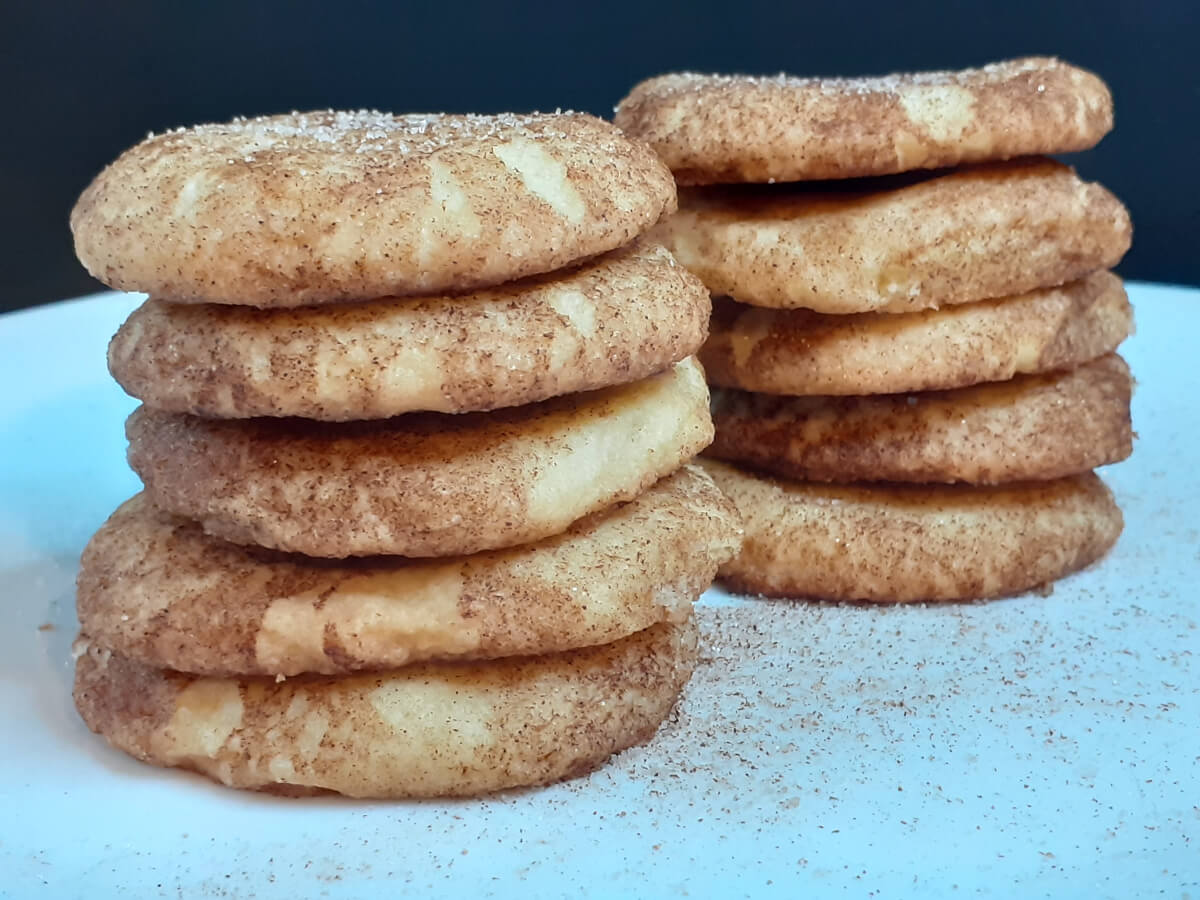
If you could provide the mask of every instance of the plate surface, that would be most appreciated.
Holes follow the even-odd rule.
[[[1139,333],[1122,348],[1138,379],[1133,418],[1139,437],[1132,460],[1104,472],[1126,515],[1126,533],[1105,561],[1041,594],[982,604],[896,608],[746,602],[712,591],[705,596],[706,659],[677,715],[650,747],[627,752],[596,774],[567,784],[476,801],[382,804],[328,799],[297,801],[231,792],[192,775],[143,766],[110,749],[81,724],[70,701],[73,582],[79,553],[92,531],[139,485],[123,463],[123,419],[134,406],[104,371],[105,343],[138,298],[112,293],[0,317],[0,447],[0,589],[5,615],[0,650],[0,896],[341,897],[409,892],[425,896],[793,896],[802,895],[1186,896],[1200,889],[1200,446],[1200,382],[1193,344],[1200,331],[1200,290],[1133,284]]]

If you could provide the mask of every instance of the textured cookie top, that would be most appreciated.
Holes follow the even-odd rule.
[[[254,118],[178,130],[149,138],[128,151],[101,173],[81,196],[70,218],[78,256],[91,273],[114,288],[146,292],[163,299],[278,307],[481,287],[548,271],[625,244],[674,207],[674,182],[649,148],[625,138],[613,125],[587,115],[570,113],[521,116],[403,115],[330,111]]]
[[[230,541],[327,558],[380,555],[448,557],[522,544],[561,533],[576,520],[617,502],[628,501],[708,446],[713,436],[708,392],[701,367],[690,357],[665,372],[632,384],[485,413],[410,415],[370,422],[322,423],[293,419],[212,420],[139,408],[127,421],[130,466],[143,478],[149,498],[162,509],[200,522],[209,533]]]
[[[976,69],[901,74],[860,78],[814,78],[670,74],[642,82],[617,106],[615,122],[630,135],[650,143],[683,184],[814,180],[888,174],[1027,155],[1068,152],[1090,148],[1113,127],[1111,92],[1098,76],[1055,59],[1033,57],[998,63]]]
[[[720,299],[715,303],[710,337],[699,355],[710,384],[777,395],[861,395],[949,389],[985,382],[1005,381],[1016,375],[1069,369],[1113,351],[1133,330],[1133,313],[1120,278],[1103,270],[1068,284],[1009,297],[901,314],[875,313],[829,315],[803,310],[769,310]]]
[[[832,485],[763,476],[724,464],[705,460],[704,467],[741,512],[746,532],[742,553],[719,572],[731,590],[773,596],[899,602],[977,599],[1018,593],[1059,578],[1093,562],[1111,547],[1124,527],[1121,513],[1103,482],[1092,472],[1065,478],[985,487],[962,485]]]
[[[152,666],[210,675],[286,675],[384,670],[428,659],[470,659],[542,654],[611,642],[662,621],[684,621],[693,602],[740,545],[740,526],[734,509],[700,468],[689,466],[659,482],[630,502],[578,522],[562,535],[516,548],[445,561],[407,560],[383,557],[331,562],[240,547],[204,535],[198,524],[160,512],[141,494],[122,505],[92,538],[82,556],[76,608],[83,628],[100,645]],[[636,565],[611,565],[614,560],[635,561]]]
[[[423,663],[383,673],[337,677],[303,676],[278,682],[267,678],[227,679],[190,676],[145,666],[106,649],[83,634],[76,643],[75,704],[86,724],[116,747],[147,763],[195,770],[231,787],[299,794],[333,791],[357,797],[389,798],[475,795],[512,787],[544,784],[590,771],[615,752],[648,739],[668,713],[693,670],[697,655],[697,627],[691,622],[659,624],[613,643],[556,654],[479,662]]]
[[[997,484],[1064,477],[1123,460],[1132,450],[1130,407],[1132,383],[1128,368],[1120,357],[1112,354],[1065,372],[1020,376],[1010,381],[939,391],[859,397],[784,397],[718,389],[712,396],[716,438],[706,453],[779,475],[809,481]]]
[[[899,313],[1007,296],[1074,280],[1092,271],[1116,265],[1130,245],[1132,229],[1127,211],[1112,194],[1098,184],[1084,182],[1068,167],[1043,157],[963,168],[930,176],[901,176],[829,185],[751,186],[686,190],[680,194],[680,210],[653,233],[714,292],[754,306],[809,309],[831,314],[877,311]]]
[[[575,268],[464,294],[273,310],[212,304],[181,304],[149,299],[121,328],[109,346],[109,368],[122,387],[154,409],[213,417],[293,416],[330,421],[385,418],[412,411],[467,412],[533,403],[558,395],[631,382],[660,371],[696,351],[706,335],[710,306],[708,290],[662,247],[639,241]]]

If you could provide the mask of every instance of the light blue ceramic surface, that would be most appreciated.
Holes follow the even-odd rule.
[[[1104,473],[1126,513],[1126,532],[1104,563],[1057,585],[1052,595],[965,606],[888,609],[794,606],[792,624],[769,655],[707,682],[696,712],[722,734],[696,733],[686,766],[675,754],[654,774],[654,751],[640,751],[574,784],[480,801],[397,804],[282,800],[227,791],[194,776],[143,766],[110,749],[79,722],[70,700],[73,585],[77,557],[89,535],[138,484],[124,464],[123,418],[133,406],[104,371],[105,343],[137,299],[109,294],[0,317],[0,781],[0,896],[295,897],[863,896],[1200,896],[1200,381],[1195,350],[1200,329],[1200,290],[1134,284],[1139,334],[1122,349],[1138,379],[1133,411],[1139,438],[1133,459]],[[708,603],[741,603],[712,593]]]

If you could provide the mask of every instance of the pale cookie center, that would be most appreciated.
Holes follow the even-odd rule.
[[[631,388],[619,400],[620,405],[587,421],[579,421],[555,446],[551,453],[533,458],[528,469],[536,474],[529,479],[527,508],[530,518],[539,521],[556,519],[579,491],[579,484],[629,484],[637,481],[640,474],[655,464],[655,457],[669,452],[689,423],[698,398],[706,396],[707,391],[700,368],[689,360],[676,364],[671,372],[655,376]]]
[[[454,221],[455,231],[473,239],[479,238],[482,230],[481,223],[465,191],[449,167],[432,158],[429,162],[431,199],[435,214],[439,208],[450,221]]]
[[[973,92],[958,86],[947,85],[943,86],[913,86],[901,90],[899,97],[902,108],[913,124],[924,131],[936,142],[950,142],[958,140],[975,121],[975,96]]]
[[[387,658],[396,665],[404,664],[411,654],[433,650],[443,652],[465,652],[479,645],[478,628],[462,621],[457,608],[463,589],[462,564],[455,563],[442,565],[415,565],[409,568],[348,579],[319,605],[315,593],[277,599],[265,610],[254,650],[259,663],[269,670],[281,668],[286,661],[289,672],[302,670],[323,671],[327,664],[325,646],[327,628],[345,652],[359,659]]]
[[[564,317],[575,330],[585,337],[589,337],[595,334],[595,307],[582,292],[575,290],[562,290],[554,293],[549,301],[552,308],[560,315]]]
[[[428,210],[429,220],[435,225],[422,228],[415,253],[418,264],[424,269],[436,268],[438,254],[443,251],[442,241],[448,236],[478,240],[482,232],[482,226],[469,198],[449,167],[435,158],[431,158],[427,163],[430,181],[430,200]]]
[[[159,752],[170,761],[215,757],[233,733],[242,723],[243,705],[238,685],[234,682],[207,680],[199,680],[182,690],[176,700],[174,713],[164,735],[166,745]]]
[[[440,682],[429,677],[420,681],[415,679],[387,682],[370,692],[369,701],[379,717],[395,734],[405,737],[412,746],[441,746],[450,734],[456,748],[468,747],[485,748],[493,745],[492,724],[496,708],[478,691],[464,691],[452,681]]]
[[[729,333],[735,367],[740,369],[748,366],[759,344],[770,336],[773,317],[771,311],[754,308],[749,308],[738,317]]]
[[[179,191],[173,211],[173,217],[183,221],[193,221],[200,201],[210,193],[213,177],[207,172],[198,172],[190,177]]]
[[[565,163],[554,158],[536,143],[523,139],[516,140],[496,146],[493,151],[503,164],[520,178],[526,189],[549,205],[561,216],[574,225],[582,222],[586,214],[586,205],[569,178]]]

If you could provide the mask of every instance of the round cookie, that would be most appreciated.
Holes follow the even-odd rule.
[[[534,544],[447,561],[376,558],[332,563],[229,544],[204,535],[196,524],[158,512],[144,495],[134,497],[115,512],[85,548],[78,580],[77,609],[82,629],[98,644],[145,665],[213,676],[328,674],[395,668],[427,659],[477,659],[544,654],[614,641],[663,621],[681,622],[689,616],[693,600],[711,584],[719,564],[733,557],[741,543],[737,513],[701,468],[688,466],[626,503],[576,523],[563,534]]]
[[[810,78],[669,74],[641,82],[617,107],[615,121],[627,134],[650,143],[684,185],[741,182],[793,181],[882,175],[1023,156],[1083,150],[1095,145],[1113,126],[1112,98],[1106,84],[1093,74],[1052,58],[1024,58],[956,72],[924,72],[860,78]]]
[[[265,310],[214,304],[179,304],[150,300],[131,315],[109,345],[109,369],[130,394],[156,409],[212,417],[294,416],[330,421],[384,418],[412,411],[462,412],[528,404],[555,396],[630,382],[660,371],[697,350],[706,333],[710,303],[707,290],[661,246],[638,242],[574,269],[465,295],[385,300],[293,310]]]
[[[117,748],[145,762],[194,770],[231,787],[304,794],[332,791],[363,799],[476,795],[514,787],[540,785],[589,772],[617,751],[648,740],[666,717],[692,671],[696,656],[696,627],[690,619],[682,624],[660,624],[614,643],[542,657],[521,657],[477,663],[424,663],[381,674],[336,677],[310,676],[287,680],[207,678],[154,669],[107,651],[82,636],[76,646],[75,704],[87,725]]]
[[[900,313],[1007,296],[1070,281],[1117,263],[1131,244],[1131,224],[1124,206],[1102,186],[1081,181],[1070,168],[1046,159],[1030,159],[976,167],[930,177],[847,183],[840,191],[801,185],[694,190],[680,194],[680,212],[657,227],[654,234],[714,292],[751,305],[775,308],[805,308],[832,315],[874,311]]]
[[[585,114],[477,115],[395,115],[371,111],[327,111],[253,118],[176,130],[144,140],[107,167],[83,193],[70,216],[76,251],[88,271],[113,288],[146,292],[160,299],[278,307],[472,289],[546,272],[626,244],[675,207],[675,186],[669,172],[648,147],[625,138],[615,126]]]
[[[895,602],[979,599],[1017,593],[1062,577],[1095,561],[1113,545],[1123,528],[1122,516],[1106,486],[1093,472],[1056,480],[987,487],[956,485],[919,485],[837,486],[781,480],[755,475],[720,463],[706,462],[705,467],[742,514],[746,539],[740,555],[720,568],[720,576],[732,590],[769,596]]]
[[[690,357],[664,373],[628,385],[492,412],[459,415],[417,414],[379,421],[330,424],[291,419],[208,420],[138,408],[128,420],[129,460],[156,506],[200,522],[208,533],[231,541],[316,556],[340,558],[366,555],[453,556],[525,543],[560,533],[580,517],[636,495],[698,453],[713,439],[707,388],[700,366]]]
[[[1133,330],[1133,314],[1120,279],[1109,272],[1097,272],[1060,287],[1041,289],[1017,296],[902,314],[870,313],[827,315],[804,310],[771,310],[739,304],[725,298],[715,299],[710,335],[699,356],[710,384],[764,393],[788,395],[859,395],[947,389],[985,382],[1007,380],[1017,375],[1069,369],[1114,350]]]
[[[783,397],[717,389],[712,404],[716,437],[706,454],[787,477],[811,481],[874,481],[988,484],[1060,478],[1124,459],[1133,451],[1130,406],[1132,380],[1125,361],[1113,354],[1063,373],[1022,376],[1008,382],[984,384],[949,391],[861,397]]]

